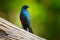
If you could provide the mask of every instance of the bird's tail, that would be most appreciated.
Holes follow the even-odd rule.
[[[29,31],[29,32],[33,33],[32,27],[28,27]]]

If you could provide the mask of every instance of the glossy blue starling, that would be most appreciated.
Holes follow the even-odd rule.
[[[33,33],[32,28],[30,24],[30,15],[27,9],[30,7],[26,5],[24,5],[21,10],[20,17],[21,22],[24,29],[27,30],[28,28],[29,32]]]

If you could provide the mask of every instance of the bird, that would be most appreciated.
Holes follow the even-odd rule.
[[[32,27],[31,26],[30,15],[27,9],[30,7],[26,5],[25,5],[23,6],[22,6],[20,15],[20,19],[23,27],[23,29],[27,31],[27,30],[32,33],[33,33]]]

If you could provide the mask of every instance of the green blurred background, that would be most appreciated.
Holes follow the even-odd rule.
[[[48,40],[60,40],[60,0],[0,0],[0,17],[1,17],[7,20],[20,27],[21,28],[22,27],[19,17],[21,11],[21,7],[24,5],[28,5],[29,7],[28,11],[30,12],[31,18],[31,25],[33,30],[35,34],[39,36],[47,39]]]

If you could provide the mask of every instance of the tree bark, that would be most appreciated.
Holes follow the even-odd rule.
[[[41,37],[39,37],[35,35],[24,30],[19,28],[15,25],[9,22],[4,19],[0,18],[0,40],[47,40]]]

